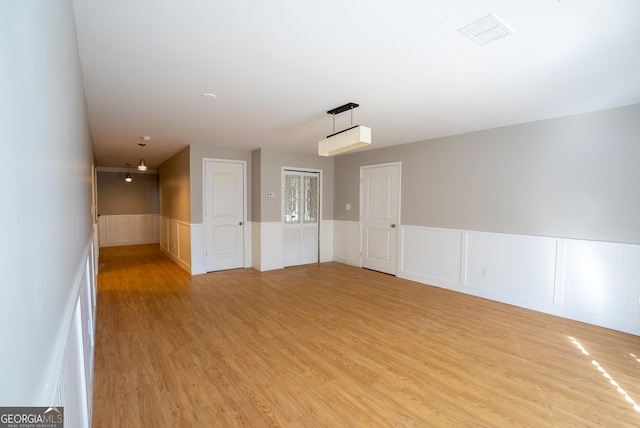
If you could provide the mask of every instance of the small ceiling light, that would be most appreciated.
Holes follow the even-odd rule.
[[[213,93],[205,93],[201,94],[201,96],[206,99],[214,99],[218,97]]]
[[[353,109],[360,105],[353,103],[349,103],[326,112],[333,115],[333,129],[334,133],[330,135],[325,139],[318,142],[318,154],[321,156],[330,156],[335,155],[371,144],[371,128],[358,125],[353,126]],[[351,111],[351,127],[335,133],[335,115],[346,111]]]
[[[140,143],[138,144],[141,148],[141,157],[139,162],[137,166],[138,170],[142,171],[146,171],[147,170],[147,166],[145,161],[142,155],[143,151],[143,148],[147,145],[144,143]],[[143,139],[142,140],[146,142],[151,140],[151,137],[145,136],[141,138]]]
[[[132,177],[129,171],[129,169],[131,165],[130,163],[127,163],[127,174],[125,178],[125,181],[128,183],[132,182]]]

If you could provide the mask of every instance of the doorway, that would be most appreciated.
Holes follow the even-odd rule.
[[[361,167],[360,175],[361,179],[361,218],[361,263],[362,267],[394,275],[397,273],[398,245],[398,237],[400,214],[400,188],[401,164],[398,162],[385,164],[366,166]]]
[[[320,207],[320,172],[294,170],[290,169],[283,169],[283,205],[284,241],[283,249],[284,255],[284,267],[314,263],[319,262],[319,229]]]
[[[238,268],[244,267],[244,232],[246,191],[245,190],[245,163],[240,161],[204,160],[204,217],[205,239],[205,263],[207,272]]]

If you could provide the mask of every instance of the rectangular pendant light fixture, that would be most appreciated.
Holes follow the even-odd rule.
[[[331,135],[324,139],[318,143],[318,154],[321,156],[331,156],[362,147],[371,144],[371,128],[358,125]]]
[[[331,156],[362,147],[371,144],[371,128],[357,125],[332,134],[318,143],[318,154],[321,156]],[[351,111],[353,116],[353,109],[360,105],[353,103],[349,103],[326,112],[334,116],[334,132],[335,130],[335,115],[347,111]]]

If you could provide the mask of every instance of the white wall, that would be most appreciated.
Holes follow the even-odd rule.
[[[58,396],[58,381],[82,282],[93,239],[92,190],[92,151],[77,48],[73,10],[70,0],[23,1],[0,1],[0,141],[3,163],[0,173],[0,192],[2,199],[0,222],[3,226],[0,259],[3,267],[0,288],[0,405],[50,405]],[[74,372],[85,368],[74,367]]]

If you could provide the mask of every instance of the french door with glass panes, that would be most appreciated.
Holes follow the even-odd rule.
[[[284,170],[283,184],[284,242],[284,266],[291,266],[319,262],[319,211],[320,203],[320,173],[314,172]]]

